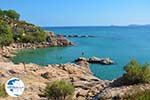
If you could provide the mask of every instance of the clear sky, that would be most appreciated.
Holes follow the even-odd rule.
[[[139,24],[150,24],[150,0],[0,0],[0,8],[3,9],[13,9],[20,13],[21,15],[21,19],[25,20],[40,26],[86,26],[107,25],[118,25]]]

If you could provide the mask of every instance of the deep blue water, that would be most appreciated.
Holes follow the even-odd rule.
[[[92,71],[95,75],[96,76],[102,79],[106,79],[111,80],[120,76],[124,73],[123,68],[131,59],[137,59],[140,63],[149,62],[150,62],[150,42],[149,44],[150,38],[150,27],[144,27],[140,26],[142,27],[55,27],[43,28],[50,31],[54,31],[55,33],[62,34],[70,34],[89,35],[93,35],[97,37],[93,38],[68,38],[68,39],[76,44],[75,46],[65,47],[52,47],[43,49],[31,50],[24,50],[19,52],[16,57],[12,58],[15,63],[21,62],[25,62],[30,63],[28,62],[36,63],[42,65],[50,64],[55,63],[64,63],[74,61],[77,57],[81,56],[82,52],[84,52],[86,57],[90,57],[94,56],[101,57],[108,57],[112,58],[115,62],[114,66],[113,64],[108,66],[104,65],[91,64],[90,67]]]

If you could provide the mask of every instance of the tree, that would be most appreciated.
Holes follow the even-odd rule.
[[[11,10],[5,10],[3,11],[5,15],[6,16],[15,20],[19,20],[20,16],[21,15],[16,12],[17,11]]]
[[[55,100],[66,100],[67,97],[72,95],[74,93],[74,89],[73,85],[69,82],[62,80],[60,81],[54,81],[54,82],[47,85],[45,89],[45,94],[48,99]]]

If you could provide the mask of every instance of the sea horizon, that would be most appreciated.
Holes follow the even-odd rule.
[[[66,25],[62,26],[64,25],[60,26],[62,25],[58,26],[60,25],[52,26],[54,25],[46,26],[42,26],[40,27],[45,28],[49,27],[47,28],[52,27],[61,27],[59,28],[64,27],[150,27],[150,24],[130,24],[126,25]]]

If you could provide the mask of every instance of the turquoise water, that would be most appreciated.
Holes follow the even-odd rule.
[[[150,62],[150,42],[149,44],[150,38],[150,27],[53,27],[49,28],[43,28],[47,30],[53,31],[56,33],[62,34],[66,34],[93,35],[97,37],[93,38],[67,38],[72,41],[76,44],[75,46],[65,47],[52,47],[43,49],[29,50],[31,49],[21,51],[17,54],[18,55],[12,59],[16,63],[22,62],[31,63],[29,62],[36,63],[42,65],[50,64],[55,63],[62,63],[71,62],[78,57],[81,56],[82,52],[84,52],[86,57],[98,56],[99,57],[108,57],[112,58],[115,62],[115,63],[116,64],[107,66],[105,65],[91,64],[90,67],[95,76],[96,76],[102,79],[106,79],[111,80],[122,75],[124,73],[123,68],[124,65],[128,63],[131,59],[137,59],[140,63],[149,62]]]

